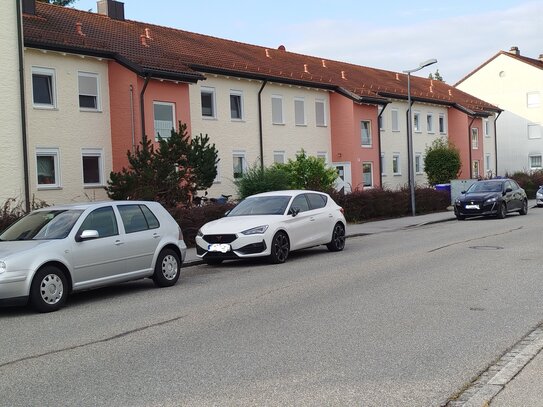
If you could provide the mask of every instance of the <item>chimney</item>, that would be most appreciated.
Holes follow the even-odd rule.
[[[269,51],[266,47],[265,51],[265,55],[267,58],[271,58],[270,53],[269,55]]]
[[[344,72],[342,69],[341,74],[342,79],[348,79],[346,77],[345,70]]]
[[[146,35],[142,34],[140,36],[140,41],[141,45],[145,47],[149,47],[149,44],[147,43],[147,39]]]
[[[82,28],[82,23],[80,22],[76,22],[76,33],[81,36],[87,36],[83,33]]]
[[[538,59],[543,62],[543,54],[540,54]]]
[[[326,67],[326,62],[323,58],[321,61],[322,63],[322,67],[326,68],[327,66]]]
[[[114,0],[99,0],[97,3],[98,14],[106,15],[113,19],[124,21],[125,20],[124,13],[124,3]]]
[[[304,64],[304,73],[309,73],[307,64]]]
[[[516,55],[520,55],[520,52],[518,47],[516,46],[512,46],[509,51],[509,53]]]
[[[35,1],[37,0],[23,0],[22,3],[22,12],[25,14],[35,15],[36,13],[36,6]]]

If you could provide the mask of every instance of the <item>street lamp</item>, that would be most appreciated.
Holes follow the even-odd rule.
[[[412,212],[412,216],[416,216],[415,199],[415,182],[414,178],[413,147],[412,124],[412,113],[411,98],[410,75],[411,73],[416,72],[430,65],[437,63],[437,59],[430,59],[420,63],[418,67],[413,69],[402,71],[407,74],[408,84],[408,127],[407,131],[408,163],[408,181],[410,189],[411,206]]]

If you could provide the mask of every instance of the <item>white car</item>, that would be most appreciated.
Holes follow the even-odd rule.
[[[231,210],[226,217],[205,224],[198,232],[196,239],[197,255],[208,264],[218,264],[227,259],[241,259],[267,256],[272,263],[283,263],[291,251],[325,244],[330,251],[342,251],[345,245],[345,231],[346,223],[342,208],[336,204],[328,194],[305,190],[290,190],[262,193],[248,197]]]
[[[55,311],[64,304],[69,293],[148,277],[152,278],[157,286],[173,286],[179,278],[181,264],[185,260],[186,248],[179,225],[159,203],[142,201],[113,201],[98,203],[88,203],[48,207],[31,212],[4,231],[0,236],[0,304],[15,305],[29,302],[39,312]]]

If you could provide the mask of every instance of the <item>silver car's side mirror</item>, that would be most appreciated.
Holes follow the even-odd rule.
[[[95,239],[99,237],[99,234],[97,230],[83,230],[81,234],[76,236],[76,241],[79,242],[92,239]]]

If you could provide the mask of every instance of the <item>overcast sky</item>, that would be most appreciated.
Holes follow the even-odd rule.
[[[125,15],[127,19],[151,23],[272,48],[282,45],[289,51],[399,72],[416,67],[424,60],[436,58],[438,63],[416,74],[426,77],[437,68],[447,83],[453,84],[501,50],[509,50],[511,46],[518,46],[522,55],[535,58],[543,53],[543,0],[441,0],[423,1],[383,0],[379,1],[349,0],[289,0],[262,1],[246,0],[214,1],[152,0],[125,0]],[[96,0],[76,0],[71,7],[96,12]]]

